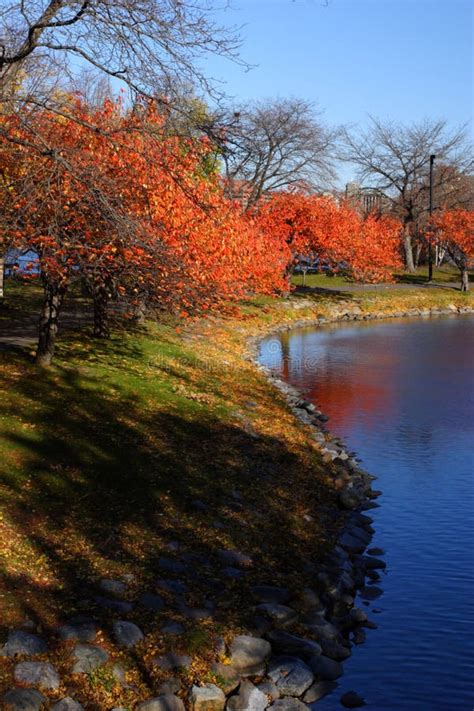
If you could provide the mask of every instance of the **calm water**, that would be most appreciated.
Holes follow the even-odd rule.
[[[345,664],[345,672],[336,691],[314,706],[322,711],[341,709],[338,699],[346,691],[353,689],[367,700],[366,708],[378,711],[471,711],[474,707],[474,513],[474,317],[468,316],[414,321],[401,321],[364,325],[346,325],[323,330],[299,330],[263,342],[260,361],[281,373],[330,416],[330,427],[363,459],[363,467],[379,477],[375,485],[383,491],[379,508],[371,512],[376,530],[372,544],[386,549],[387,572],[382,578],[383,596],[370,604],[371,617],[380,626],[367,634],[367,643],[353,648],[353,655]]]

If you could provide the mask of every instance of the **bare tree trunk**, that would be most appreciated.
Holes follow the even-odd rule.
[[[93,304],[94,302],[94,319],[93,336],[99,338],[109,338],[110,334],[108,315],[108,307],[109,297],[107,291],[100,287],[99,287],[94,290]]]
[[[133,315],[133,321],[138,325],[144,325],[146,320],[147,307],[145,301],[141,298],[137,303],[134,308]]]
[[[436,266],[437,268],[441,266],[442,264],[447,251],[446,248],[438,245],[436,247],[437,252],[436,261]]]
[[[415,248],[415,269],[418,268],[422,249],[422,244],[418,241]]]
[[[0,299],[1,301],[4,297],[4,258],[0,256]]]
[[[44,297],[39,328],[39,336],[35,360],[38,365],[45,367],[50,366],[54,353],[58,327],[58,320],[65,293],[65,289],[54,285],[46,284],[44,291]]]
[[[463,265],[461,268],[461,291],[464,292],[468,292],[469,290],[469,275],[467,267],[467,265]]]
[[[413,256],[413,249],[412,240],[409,223],[406,223],[404,229],[404,242],[403,240],[405,255],[405,264],[407,272],[413,273],[416,271]]]

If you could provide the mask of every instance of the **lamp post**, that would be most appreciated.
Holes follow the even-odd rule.
[[[429,185],[429,242],[428,265],[428,281],[431,282],[433,278],[433,261],[432,238],[431,230],[432,228],[433,197],[433,166],[436,155],[431,153],[430,158]]]

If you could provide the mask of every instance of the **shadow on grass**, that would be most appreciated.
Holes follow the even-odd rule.
[[[309,298],[317,302],[318,297],[322,296],[326,297],[330,300],[334,300],[336,303],[341,300],[346,301],[353,299],[354,297],[351,293],[337,288],[325,287],[297,286],[292,296],[304,296],[305,298]]]
[[[332,495],[317,479],[306,454],[275,437],[256,435],[250,426],[223,421],[210,408],[182,407],[120,385],[118,378],[111,384],[78,368],[59,366],[49,371],[26,369],[23,375],[10,381],[7,403],[2,409],[1,432],[7,456],[0,471],[0,484],[14,535],[2,576],[7,597],[16,596],[16,608],[42,628],[71,613],[95,611],[93,602],[99,578],[134,574],[139,591],[153,590],[153,580],[160,574],[160,555],[174,558],[185,565],[178,577],[192,583],[197,605],[209,596],[227,597],[227,617],[230,589],[245,599],[245,587],[226,578],[215,551],[219,548],[236,548],[252,556],[255,566],[248,579],[261,575],[265,583],[293,576],[300,582],[308,570],[308,555],[317,559],[328,543],[325,537]],[[140,359],[140,349],[116,342],[115,361]],[[322,510],[313,523],[301,525],[301,509]],[[3,638],[9,626],[7,614],[0,622],[0,633]],[[106,357],[109,346],[99,344],[96,355]],[[179,541],[179,552],[169,552],[170,541]],[[175,577],[174,573],[161,571],[163,577]],[[28,571],[28,560],[36,562]]]
[[[445,281],[440,281],[435,278],[433,281],[429,282],[425,276],[417,274],[404,273],[396,276],[396,283],[399,284],[415,286],[430,289],[461,290],[461,285],[458,279],[453,278]]]

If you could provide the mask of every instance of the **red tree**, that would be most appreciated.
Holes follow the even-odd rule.
[[[346,204],[339,205],[331,197],[320,197],[299,193],[281,192],[274,195],[260,206],[258,219],[263,229],[288,245],[294,257],[298,255],[312,255],[330,263],[336,268],[343,263],[350,271],[355,279],[373,282],[391,279],[391,273],[399,264],[400,224],[391,218],[369,215],[365,220]]]
[[[30,149],[23,127],[13,121],[8,127],[12,140],[2,159],[7,174],[9,203],[4,205],[5,238],[13,235],[18,246],[34,250],[37,254],[45,293],[37,355],[38,363],[49,364],[53,355],[58,320],[64,295],[73,281],[80,279],[86,282],[94,298],[95,335],[107,335],[107,305],[111,298],[119,299],[134,307],[144,303],[186,314],[211,308],[224,299],[242,296],[251,291],[268,291],[283,287],[283,248],[271,251],[269,235],[242,216],[237,206],[224,197],[219,175],[205,170],[212,147],[206,140],[185,140],[168,136],[163,129],[163,119],[152,104],[137,107],[134,112],[124,113],[119,103],[108,102],[93,112],[79,101],[73,100],[74,121],[69,121],[51,112],[41,110],[30,123],[45,147],[44,151]],[[22,138],[14,149],[14,137]]]
[[[469,276],[468,271],[470,264],[474,258],[474,212],[463,209],[454,209],[450,210],[445,210],[435,215],[433,221],[433,225],[438,231],[438,236],[445,244],[452,259],[460,270],[462,283],[461,290],[467,292],[469,289]]]

